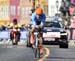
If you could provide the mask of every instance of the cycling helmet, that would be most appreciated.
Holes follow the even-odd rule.
[[[17,24],[17,19],[13,19],[13,23],[16,24]]]
[[[37,8],[36,10],[36,14],[39,15],[41,15],[43,13],[43,9],[41,8]]]

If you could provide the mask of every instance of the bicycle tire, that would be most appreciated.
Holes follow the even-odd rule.
[[[40,43],[38,39],[38,43],[35,49],[35,58],[38,58],[36,57],[40,58],[40,48],[39,43]]]
[[[37,54],[38,54],[38,43],[35,41],[35,48],[34,48],[35,58],[37,58]],[[36,40],[36,39],[35,39]]]
[[[35,58],[37,58],[37,49],[35,48],[34,52],[35,54]]]
[[[40,48],[38,48],[38,58],[40,58]]]
[[[35,48],[35,52],[34,50],[35,54],[35,58],[38,58],[36,57],[40,58],[40,48]]]
[[[37,40],[36,42],[35,40],[35,48],[34,49],[35,57],[36,59],[38,55],[38,39],[34,39]]]

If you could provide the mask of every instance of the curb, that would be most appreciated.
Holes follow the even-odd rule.
[[[12,42],[11,41],[7,41],[3,40],[5,41],[0,41],[0,44],[5,44],[12,45]],[[23,40],[19,42],[18,41],[18,45],[26,45],[27,43],[28,42]],[[74,40],[70,40],[68,44],[70,45],[68,46],[75,46],[75,44]]]
[[[12,41],[1,41],[0,44],[7,45],[5,44],[12,45]],[[18,45],[26,45],[27,44],[26,41],[22,41],[18,42]]]

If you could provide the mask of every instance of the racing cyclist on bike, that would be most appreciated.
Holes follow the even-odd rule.
[[[31,31],[30,42],[32,45],[33,47],[34,44],[34,40],[35,42],[34,37],[34,32],[37,28],[37,30],[42,30],[43,27],[45,22],[46,16],[43,12],[43,9],[41,8],[37,8],[33,14],[32,12],[31,21],[31,25],[32,23],[31,29],[32,27]],[[41,38],[40,45],[40,54],[44,53],[43,52],[42,37],[42,34],[39,35],[41,35],[40,38]]]
[[[12,33],[14,30],[12,29],[16,29],[16,32],[15,32],[18,36],[19,34],[18,41],[20,41],[20,30],[21,26],[18,22],[16,18],[15,19],[14,18],[12,23],[10,23],[11,32],[10,33],[10,37],[11,41],[13,38],[12,37]]]

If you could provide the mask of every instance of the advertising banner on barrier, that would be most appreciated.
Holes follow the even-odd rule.
[[[9,39],[10,38],[9,34],[10,36],[10,32],[8,31],[0,31],[0,39]]]
[[[0,31],[0,39],[10,39],[10,31]],[[23,40],[27,40],[28,38],[27,34],[28,36],[28,31],[21,31],[21,35],[20,39]]]
[[[28,34],[27,36],[28,32],[29,31],[21,31],[21,35],[20,39],[23,40],[27,40],[28,38]]]

